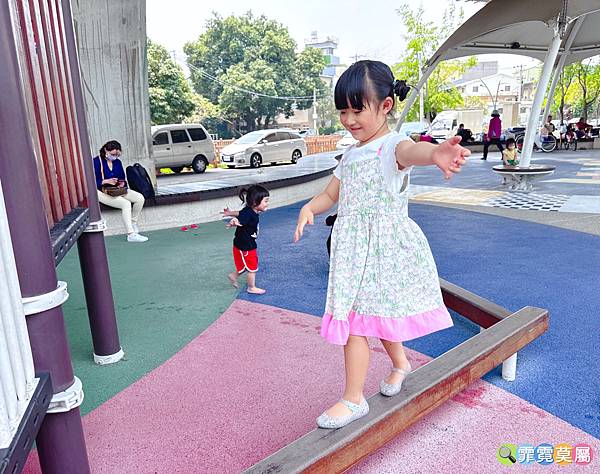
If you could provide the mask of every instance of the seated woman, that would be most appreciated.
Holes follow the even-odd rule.
[[[137,225],[137,221],[141,213],[145,200],[143,195],[128,188],[122,163],[120,159],[122,149],[120,143],[114,140],[110,140],[100,150],[100,154],[93,159],[95,175],[98,192],[98,198],[101,203],[114,208],[121,209],[122,213],[122,217],[128,233],[127,241],[135,243],[146,242],[148,238],[139,234],[139,229]],[[125,192],[118,196],[113,196],[108,194],[110,187],[114,187],[125,188]]]

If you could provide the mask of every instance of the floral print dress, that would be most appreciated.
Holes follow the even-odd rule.
[[[330,267],[326,308],[320,334],[331,343],[345,345],[349,335],[372,336],[394,342],[412,339],[452,326],[452,319],[443,303],[436,266],[426,238],[416,223],[408,217],[408,191],[410,168],[398,172],[395,157],[395,147],[403,138],[394,131],[358,148],[353,146],[347,150],[334,174],[340,179],[338,215],[332,234]]]

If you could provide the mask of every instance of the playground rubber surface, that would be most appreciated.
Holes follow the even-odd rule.
[[[127,361],[101,368],[91,362],[91,343],[76,253],[72,252],[59,267],[59,277],[69,283],[70,299],[64,306],[76,374],[82,379],[86,396],[82,410],[89,456],[93,472],[106,473],[191,472],[239,472],[314,428],[316,417],[341,396],[343,384],[342,348],[324,343],[318,334],[325,298],[328,260],[325,243],[329,230],[321,215],[297,245],[291,241],[300,204],[267,211],[261,218],[258,285],[267,289],[267,295],[258,296],[231,289],[225,277],[232,265],[230,253],[232,234],[221,222],[202,224],[196,231],[184,232],[174,229],[147,233],[151,240],[142,245],[127,244],[122,236],[106,238],[122,345],[127,355]],[[499,367],[401,434],[392,442],[363,461],[353,472],[433,472],[442,466],[472,472],[504,472],[495,455],[500,444],[590,444],[596,456],[600,449],[598,339],[600,296],[597,285],[597,270],[600,266],[600,237],[528,222],[453,209],[411,203],[409,212],[428,237],[441,277],[514,311],[528,305],[550,309],[550,330],[519,352],[516,381],[504,382]],[[453,313],[454,327],[407,343],[410,360],[418,366],[477,333],[478,327]],[[371,340],[372,355],[366,395],[376,394],[379,381],[390,367],[379,341]],[[34,452],[24,472],[40,472]],[[540,466],[546,472],[558,471],[559,466]]]

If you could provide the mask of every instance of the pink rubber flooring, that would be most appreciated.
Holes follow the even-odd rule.
[[[238,473],[315,427],[315,417],[340,397],[343,381],[342,348],[324,343],[318,334],[320,318],[245,301],[237,300],[216,322],[171,359],[85,417],[84,424],[90,461],[94,473]],[[501,443],[589,443],[597,454],[600,448],[598,440],[565,422],[490,384],[480,381],[408,430],[387,446],[363,462],[354,472],[400,473],[439,472],[442,465],[451,470],[469,465],[468,472],[498,472],[502,469],[495,457],[495,451]],[[368,396],[376,392],[379,380],[387,371],[389,363],[383,349],[374,340],[370,374],[366,389]],[[429,358],[411,351],[409,357],[415,366],[425,363]],[[33,453],[24,473],[40,472]],[[547,473],[553,471],[555,466],[538,466]]]

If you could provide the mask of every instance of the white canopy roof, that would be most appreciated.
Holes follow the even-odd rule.
[[[505,53],[523,55],[543,61],[553,37],[553,28],[552,23],[558,19],[564,4],[567,5],[567,24],[565,38],[574,25],[574,21],[582,15],[586,15],[582,21],[567,54],[565,65],[596,55],[600,54],[600,0],[492,0],[463,24],[443,43],[429,60],[428,66],[438,59],[445,60],[473,55]],[[558,55],[564,54],[564,40]]]

